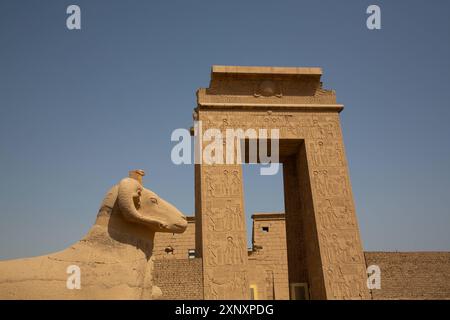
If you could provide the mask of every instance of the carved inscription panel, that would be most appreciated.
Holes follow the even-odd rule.
[[[242,174],[240,166],[234,165],[201,165],[201,174],[202,222],[202,232],[205,294],[205,299],[248,299],[247,258],[247,248],[245,220],[242,189]]]

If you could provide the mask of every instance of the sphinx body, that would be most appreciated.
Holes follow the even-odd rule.
[[[43,256],[5,261],[0,261],[0,299],[154,299],[160,297],[161,291],[152,284],[152,272],[153,264],[152,257],[153,241],[155,232],[164,232],[181,233],[187,228],[186,217],[173,206],[148,189],[143,188],[139,181],[126,177],[109,191],[102,203],[95,223],[84,238],[63,251]],[[80,289],[68,285],[70,266],[78,266],[80,273]]]

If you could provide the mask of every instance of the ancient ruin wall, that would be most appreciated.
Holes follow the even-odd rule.
[[[194,259],[165,259],[155,260],[154,265],[154,271],[153,278],[154,284],[160,288],[162,292],[162,300],[203,300],[202,264],[202,260],[198,258]]]
[[[381,289],[377,290],[372,290],[372,297],[377,300],[384,299],[450,299],[450,252],[365,252],[365,257],[367,265],[378,265],[381,270]]]

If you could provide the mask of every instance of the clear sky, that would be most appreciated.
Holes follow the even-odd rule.
[[[187,214],[194,213],[194,171],[192,166],[176,166],[170,161],[171,133],[175,128],[190,128],[197,87],[208,87],[211,64],[232,65],[318,66],[324,69],[324,87],[336,90],[338,102],[346,105],[341,117],[358,218],[365,250],[450,250],[450,125],[450,30],[450,1],[298,1],[187,0],[179,1],[48,0],[44,1],[2,0],[0,4],[0,259],[37,255],[62,249],[81,238],[93,223],[100,203],[107,189],[127,175],[128,170],[140,168],[149,172],[144,184]],[[244,172],[247,216],[256,211],[283,211],[282,178],[257,176],[257,168],[246,166]],[[71,4],[80,5],[82,13],[82,31],[69,31],[66,27],[66,7]],[[366,9],[371,3],[381,6],[382,30],[371,31],[366,28]],[[280,193],[272,193],[275,185]]]

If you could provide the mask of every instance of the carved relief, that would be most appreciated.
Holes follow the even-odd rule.
[[[341,149],[341,144],[337,142],[325,142],[322,140],[316,140],[318,141],[313,141],[309,143],[312,161],[312,164],[317,167],[329,166],[331,167],[344,166],[343,153]]]
[[[218,88],[203,89],[199,89],[198,94],[198,99],[199,103],[204,104],[220,102],[223,103],[238,103],[245,104],[249,103],[274,104],[282,102],[286,104],[314,104],[318,103],[327,104],[335,104],[336,100],[334,92],[327,90],[318,90],[314,93],[314,89],[306,83],[303,86],[303,92],[297,88],[293,88],[287,83],[280,84],[283,88],[283,94],[279,91],[274,91],[274,93],[266,96],[259,96],[255,96],[254,93],[259,93],[263,90],[260,87],[260,83],[251,82],[235,88],[233,94],[226,89],[224,84],[222,84],[220,89]],[[257,98],[261,97],[265,100],[260,100]]]
[[[229,265],[238,264],[243,264],[244,260],[243,259],[242,241],[238,238],[239,239],[235,239],[231,236],[227,236],[227,238],[225,250],[225,264],[231,264]]]
[[[344,169],[340,169],[326,168],[328,169],[314,170],[312,175],[313,183],[313,187],[319,197],[324,197],[342,196],[346,197],[350,195],[349,190],[349,184],[347,179],[347,175]]]
[[[269,110],[260,112],[242,112],[236,111],[231,114],[218,111],[208,112],[207,114],[203,113],[200,119],[203,123],[204,131],[208,128],[218,128],[222,130],[222,134],[225,134],[225,129],[230,128],[239,128],[245,130],[249,128],[257,130],[260,129],[280,129],[280,138],[297,138],[323,140],[340,142],[341,136],[338,114],[330,113],[295,113]]]
[[[340,232],[336,231],[329,233],[320,230],[321,247],[324,253],[325,261],[330,264],[339,263],[363,263],[364,261],[360,249],[355,245],[359,242],[356,235],[353,231],[342,231]]]
[[[226,231],[245,231],[244,215],[242,211],[240,201],[229,199],[221,199],[214,201],[207,201],[205,207],[206,223],[208,227],[208,230],[221,232]]]
[[[331,298],[338,299],[360,299],[365,297],[365,291],[364,282],[360,280],[365,277],[365,271],[363,265],[356,266],[335,265],[331,266],[328,266],[326,270],[326,278],[327,286],[331,293],[332,293]]]
[[[353,216],[353,212],[352,205],[349,199],[335,198],[326,198],[318,202],[318,214],[321,224],[320,223],[321,228],[326,229],[353,229],[356,225]]]
[[[270,80],[264,80],[260,83],[259,83],[255,91],[254,96],[257,97],[262,97],[260,96],[268,97],[275,96],[279,98],[283,97],[282,96],[282,92],[280,84]]]
[[[214,241],[209,241],[207,244],[207,249],[206,262],[205,260],[206,265],[211,266],[217,266],[219,263],[219,253],[220,245]]]
[[[207,299],[220,300],[248,299],[248,277],[246,271],[238,272],[233,272],[230,278],[223,275],[223,270],[222,273],[209,270],[205,274],[205,285],[206,297]]]
[[[240,173],[237,169],[233,169],[233,166],[222,166],[218,167],[214,166],[210,166],[204,169],[204,180],[206,192],[209,197],[217,198],[220,197],[237,197],[241,195],[241,182]]]
[[[246,252],[246,242],[243,236],[224,233],[220,234],[216,235],[208,234],[208,240],[206,244],[208,256],[205,262],[207,266],[237,265],[243,265]]]

